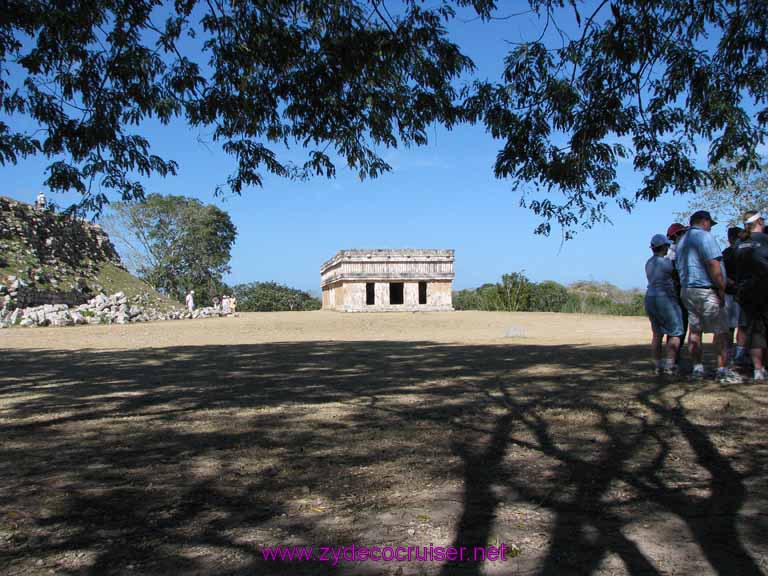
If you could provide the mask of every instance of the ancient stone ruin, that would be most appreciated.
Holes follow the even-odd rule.
[[[41,210],[25,203],[0,196],[0,301],[0,307],[10,308],[51,304],[66,304],[71,306],[86,302],[100,288],[92,281],[99,269],[107,262],[122,268],[119,256],[106,233],[99,226],[77,218],[48,209]]]
[[[100,294],[80,305],[71,307],[66,304],[52,304],[8,310],[4,308],[0,309],[0,328],[8,328],[13,326],[28,327],[57,326],[70,326],[86,324],[123,324],[167,320],[194,319],[228,316],[232,314],[219,307],[196,308],[193,312],[180,308],[169,308],[161,310],[154,306],[152,301],[142,296],[127,297],[122,291],[109,296]]]
[[[342,250],[321,266],[322,309],[352,312],[401,311],[452,311],[452,283],[454,276],[454,250],[406,249],[376,249],[372,250]]]
[[[99,226],[44,206],[35,206],[0,196],[0,328],[43,326],[70,326],[84,324],[122,324],[163,320],[217,317],[231,314],[218,307],[197,308],[192,313],[180,307],[128,273],[108,236]],[[131,294],[113,286],[125,281],[131,280]],[[114,293],[107,295],[101,281],[109,279]]]

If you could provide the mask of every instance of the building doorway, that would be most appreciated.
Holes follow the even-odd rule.
[[[404,302],[404,284],[401,282],[397,283],[389,283],[390,293],[390,305],[402,305]]]

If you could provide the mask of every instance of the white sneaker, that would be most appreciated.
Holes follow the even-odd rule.
[[[768,374],[767,374],[765,369],[764,368],[762,369],[758,369],[754,370],[753,382],[764,382],[768,381]]]
[[[694,368],[690,376],[692,380],[702,380],[706,378],[706,374],[703,368]]]
[[[719,383],[724,384],[736,384],[744,382],[742,376],[735,372],[731,370],[726,368],[727,369],[718,369],[717,375],[717,379]]]

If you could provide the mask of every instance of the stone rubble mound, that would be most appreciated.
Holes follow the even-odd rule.
[[[110,296],[100,294],[83,304],[71,307],[65,304],[48,304],[32,307],[0,310],[0,329],[16,325],[24,327],[41,326],[69,326],[87,324],[122,324],[142,322],[216,317],[229,315],[219,308],[213,307],[199,308],[190,313],[188,310],[177,308],[162,310],[152,306],[148,300],[140,296],[130,299],[121,291]]]
[[[99,283],[99,272],[106,262],[124,269],[119,256],[107,233],[98,225],[68,214],[58,213],[51,209],[39,209],[28,204],[0,196],[0,305],[9,308],[65,303],[71,304],[83,302],[89,293],[95,294],[104,290]]]

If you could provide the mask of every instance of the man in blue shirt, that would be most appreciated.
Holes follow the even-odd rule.
[[[728,321],[725,309],[726,276],[722,264],[722,253],[710,230],[716,223],[707,211],[697,211],[690,217],[690,228],[678,245],[676,255],[676,265],[681,281],[683,302],[689,313],[689,323],[690,329],[689,348],[694,366],[692,375],[694,379],[704,378],[704,369],[702,361],[702,333],[714,333],[714,343],[718,352],[718,379],[725,383],[741,382],[741,377],[727,368],[728,342]]]

